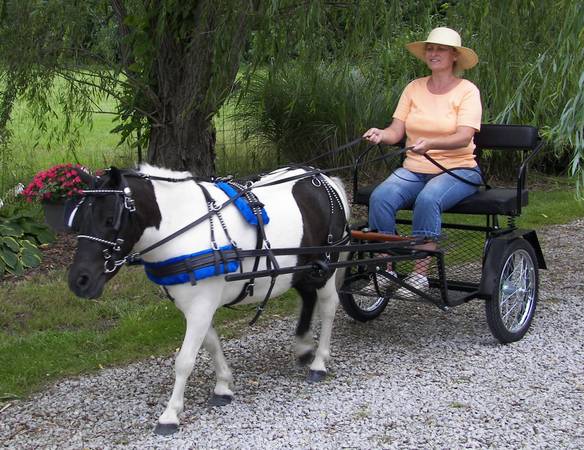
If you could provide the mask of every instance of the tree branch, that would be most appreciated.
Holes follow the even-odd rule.
[[[128,45],[128,38],[130,35],[130,28],[126,25],[125,20],[127,16],[127,11],[121,0],[111,0],[112,7],[115,13],[118,25],[120,40],[119,39],[121,56],[122,65],[128,72],[130,67],[134,62],[134,58],[131,49]]]

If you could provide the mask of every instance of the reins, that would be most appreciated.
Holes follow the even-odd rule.
[[[360,166],[365,164],[361,157],[375,145],[372,144],[351,164],[325,169],[316,169],[306,165],[320,158],[340,153],[362,142],[363,138],[358,138],[328,152],[318,155],[302,164],[293,164],[281,169],[285,170],[304,169],[302,173],[262,182],[261,178],[257,181],[248,181],[243,185],[238,184],[238,188],[235,194],[219,205],[211,199],[207,191],[199,182],[213,182],[230,180],[222,177],[208,178],[190,176],[179,178],[164,177],[146,174],[134,171],[125,173],[120,172],[120,180],[122,189],[88,189],[83,191],[84,196],[116,195],[123,198],[123,203],[118,205],[113,227],[117,234],[115,239],[111,241],[89,235],[78,235],[77,239],[87,239],[108,246],[103,251],[104,261],[104,273],[112,273],[125,264],[141,264],[143,256],[206,221],[210,220],[213,231],[212,221],[214,216],[218,216],[221,223],[223,223],[220,213],[223,209],[232,204],[242,197],[248,198],[255,197],[251,190],[255,188],[274,186],[299,180],[331,173],[347,169],[355,170]],[[208,212],[178,230],[149,246],[141,251],[126,255],[120,259],[114,259],[115,254],[121,251],[124,240],[118,237],[124,213],[130,214],[135,211],[135,204],[130,188],[125,177],[133,177],[151,180],[175,183],[193,181],[202,188],[207,202]],[[479,184],[468,181],[443,166],[428,155],[424,154],[427,159],[446,173],[465,183],[478,187],[483,186],[490,188],[486,183]],[[256,214],[260,223],[258,232],[262,235],[269,257],[268,266],[279,268],[264,233],[261,215]],[[407,147],[396,151],[387,153],[367,161],[368,164],[383,160],[403,154],[413,147]],[[253,278],[241,293],[240,297],[251,288],[253,290]],[[333,243],[330,235],[328,244],[332,247],[342,241]],[[273,276],[268,293],[268,298],[275,280]],[[326,189],[330,200],[331,193],[330,189]],[[329,256],[331,252],[327,251],[325,255]],[[214,238],[212,244],[216,247]],[[262,310],[266,300],[262,304]],[[270,272],[275,272],[269,268]]]
[[[142,256],[163,245],[214,216],[220,211],[248,193],[254,188],[273,186],[311,177],[320,174],[327,174],[347,169],[354,169],[366,163],[370,164],[403,154],[412,148],[407,147],[396,151],[387,153],[367,161],[357,161],[351,164],[325,169],[311,169],[299,174],[266,182],[259,181],[255,182],[248,181],[235,196],[229,198],[192,222],[141,251],[128,255],[122,259],[113,262],[112,271],[117,267],[127,263],[132,264],[139,263]],[[191,176],[182,178],[163,177],[134,172],[122,175],[122,180],[126,177],[133,177],[174,183],[192,181],[207,181],[211,182],[222,179],[221,177],[215,178],[207,178]],[[123,190],[109,190],[99,189],[82,191],[84,195],[105,195],[109,194],[124,195],[124,205],[129,211],[133,204],[130,188],[126,185]],[[358,138],[339,147],[310,159],[302,165],[289,165],[289,169],[302,168],[306,164],[327,156],[339,153],[353,147],[362,142],[363,138]],[[478,187],[483,186],[490,188],[486,183],[480,184],[473,183],[457,175],[450,169],[445,168],[428,155],[423,154],[428,160],[445,172],[465,183]],[[119,242],[108,241],[90,236],[81,235],[77,238],[84,238],[112,246],[115,251],[119,251]],[[374,144],[367,147],[368,151]]]
[[[355,139],[328,152],[323,153],[304,162],[303,165],[307,165],[319,159],[323,158],[327,156],[331,156],[353,147],[361,142],[364,139],[360,137]]]
[[[426,152],[423,156],[430,162],[437,167],[442,170],[443,173],[447,173],[458,180],[472,186],[477,187],[485,187],[486,190],[491,189],[490,185],[486,183],[486,181],[482,172],[479,173],[481,177],[482,183],[475,183],[465,179],[452,171],[459,169],[467,169],[472,170],[472,168],[455,168],[449,169],[445,167],[430,156]],[[411,149],[411,147],[407,147],[405,150]]]

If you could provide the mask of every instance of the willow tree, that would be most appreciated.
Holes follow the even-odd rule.
[[[147,161],[176,169],[187,169],[199,174],[213,173],[215,135],[212,119],[235,86],[246,88],[246,77],[235,83],[243,54],[250,68],[279,65],[297,57],[314,64],[349,47],[353,55],[365,54],[372,40],[383,39],[395,18],[392,13],[396,8],[402,12],[399,17],[419,17],[419,5],[440,4],[434,0],[423,0],[404,6],[391,0],[269,0],[3,0],[0,4],[0,75],[5,94],[0,97],[0,131],[10,115],[10,109],[17,97],[28,100],[40,128],[57,105],[65,114],[63,134],[74,134],[72,117],[90,121],[95,101],[105,95],[117,100],[119,122],[115,130],[122,140],[132,138],[148,148]],[[355,27],[350,19],[355,13],[359,18]],[[49,97],[56,92],[56,100]]]
[[[8,120],[14,100],[19,96],[29,101],[40,124],[55,109],[55,102],[49,96],[57,90],[57,103],[66,116],[64,133],[71,132],[72,117],[89,120],[96,98],[107,95],[117,99],[119,123],[115,130],[124,139],[137,134],[148,149],[148,161],[174,169],[191,170],[199,174],[213,173],[215,135],[212,118],[231,90],[238,70],[241,56],[260,11],[260,2],[253,0],[192,1],[170,0],[4,0],[0,17],[0,65],[2,69],[3,94],[0,98],[0,128]]]
[[[242,55],[250,65],[261,64],[261,73],[282,76],[290,99],[282,103],[285,118],[273,133],[276,140],[293,141],[294,135],[311,144],[324,140],[320,135],[310,143],[309,130],[323,130],[323,117],[306,124],[310,116],[302,111],[294,117],[289,113],[304,97],[307,111],[323,111],[340,122],[328,129],[342,139],[357,132],[345,124],[356,123],[355,116],[365,110],[364,124],[377,115],[389,118],[396,98],[406,81],[423,73],[424,66],[405,52],[403,43],[424,37],[433,26],[450,25],[462,32],[464,42],[478,51],[482,62],[467,75],[482,88],[485,120],[530,123],[540,127],[555,147],[564,164],[570,154],[573,173],[583,174],[584,148],[584,95],[584,64],[582,48],[584,11],[577,0],[553,0],[551,8],[542,8],[531,0],[456,1],[430,0],[403,2],[388,0],[191,0],[3,0],[0,5],[0,133],[10,116],[10,109],[17,97],[28,100],[40,126],[56,104],[65,112],[64,133],[74,133],[72,116],[89,119],[94,108],[92,102],[105,95],[118,99],[118,132],[122,139],[139,136],[140,143],[148,148],[149,162],[206,175],[213,172],[215,134],[211,120],[236,85],[246,92],[249,78],[236,79]],[[319,71],[334,67],[349,89],[337,88],[324,98],[327,90],[310,88],[323,80]],[[307,68],[290,91],[291,63]],[[318,96],[331,103],[328,111],[318,100]],[[305,121],[300,133],[290,128]],[[56,101],[47,94],[58,92]]]

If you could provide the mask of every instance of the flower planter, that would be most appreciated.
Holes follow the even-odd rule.
[[[69,231],[65,223],[65,202],[50,203],[46,202],[42,202],[45,218],[45,223],[51,227],[55,232],[64,232]]]

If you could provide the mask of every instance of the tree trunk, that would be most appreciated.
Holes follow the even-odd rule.
[[[189,31],[185,34],[184,13],[177,16],[172,13],[165,17],[164,32],[151,36],[157,51],[150,70],[150,92],[156,92],[157,98],[150,119],[150,128],[148,160],[154,164],[177,170],[188,170],[199,176],[208,176],[215,173],[215,147],[216,135],[212,119],[227,97],[234,83],[239,65],[239,59],[248,37],[250,13],[255,6],[254,2],[232,1],[218,4],[213,0],[207,0],[194,3],[188,13]],[[151,29],[156,30],[156,23],[160,27],[160,16],[154,15]]]
[[[152,164],[177,170],[188,170],[199,176],[208,176],[215,173],[215,138],[216,134],[212,123],[208,120],[202,120],[195,111],[186,117],[169,111],[164,117],[175,116],[174,120],[170,119],[160,127],[151,128],[148,155],[148,159]]]

